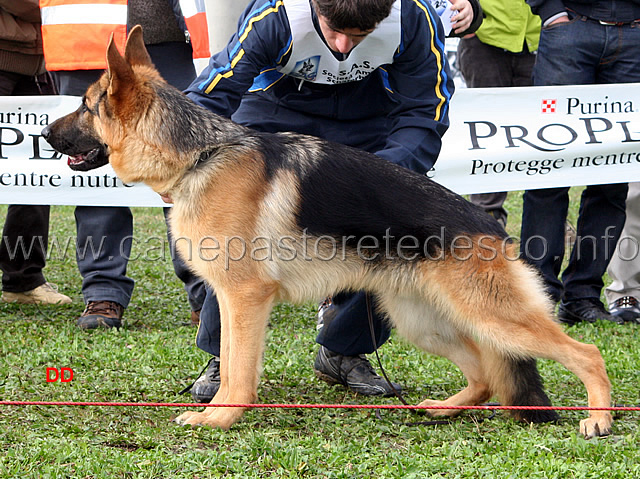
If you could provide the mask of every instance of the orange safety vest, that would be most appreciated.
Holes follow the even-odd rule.
[[[46,67],[48,71],[69,70],[101,70],[106,68],[105,50],[112,33],[117,47],[123,52],[126,39],[127,17],[127,0],[40,0],[43,44]],[[188,32],[188,39],[192,46],[194,58],[208,58],[210,54],[209,50],[208,29],[203,0],[179,0],[180,5]]]

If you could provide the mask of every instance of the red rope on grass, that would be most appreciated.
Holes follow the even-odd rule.
[[[418,410],[425,409],[485,410],[534,410],[589,411],[640,411],[640,406],[622,406],[600,407],[574,406],[512,406],[490,405],[462,406],[423,406],[401,405],[362,405],[340,404],[212,404],[190,403],[142,402],[84,402],[62,401],[0,401],[0,405],[11,406],[90,406],[113,407],[206,407],[238,407],[247,408],[314,409],[410,409]]]

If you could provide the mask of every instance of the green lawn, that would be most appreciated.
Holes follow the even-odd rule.
[[[409,426],[404,423],[417,420],[407,411],[382,411],[378,417],[373,410],[275,409],[252,410],[230,431],[179,427],[170,420],[183,412],[183,408],[6,406],[0,411],[0,477],[26,478],[179,478],[233,477],[244,478],[429,478],[640,478],[638,412],[619,413],[611,437],[588,441],[577,436],[578,422],[586,412],[561,412],[561,423],[531,426],[516,423],[501,413],[489,419],[489,412],[471,411],[448,424],[433,426]],[[164,223],[160,209],[134,208],[136,240],[134,251],[142,257],[129,263],[129,274],[137,281],[134,296],[125,314],[126,326],[119,331],[84,332],[75,327],[75,318],[82,312],[81,283],[73,254],[54,253],[46,269],[47,277],[75,300],[72,305],[56,307],[0,305],[0,399],[8,400],[190,402],[191,397],[176,394],[196,377],[209,358],[194,346],[195,329],[188,325],[190,312],[182,286],[173,274],[169,258],[159,250],[148,253],[149,239],[164,236]],[[272,315],[264,373],[259,392],[262,403],[293,403],[396,404],[393,398],[371,400],[319,382],[313,374],[315,305],[295,306],[283,304]],[[381,350],[383,365],[392,379],[405,385],[408,401],[416,403],[425,397],[445,398],[465,386],[460,372],[447,361],[423,353],[394,337]],[[576,339],[597,344],[603,352],[613,386],[615,404],[640,405],[640,352],[637,325],[577,325],[567,331]],[[585,406],[587,397],[580,381],[557,364],[543,360],[539,366],[554,405]],[[52,207],[51,233],[62,242],[76,233],[72,207]],[[70,367],[75,373],[70,383],[46,383],[46,367]],[[520,194],[512,193],[509,198],[510,234],[519,235]],[[2,218],[7,207],[0,207]]]

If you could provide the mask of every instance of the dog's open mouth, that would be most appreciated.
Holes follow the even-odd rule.
[[[102,145],[84,153],[74,155],[70,155],[67,162],[69,167],[73,170],[78,171],[88,171],[102,166],[108,163],[108,155],[105,147]]]

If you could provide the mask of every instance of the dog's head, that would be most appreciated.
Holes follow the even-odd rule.
[[[106,165],[115,151],[123,150],[127,132],[135,131],[135,123],[144,109],[148,106],[150,94],[145,95],[145,82],[152,80],[162,81],[154,68],[144,45],[141,26],[136,26],[131,31],[126,42],[124,58],[118,51],[112,37],[107,48],[107,69],[100,79],[89,87],[82,100],[81,106],[74,112],[61,118],[44,128],[42,134],[55,150],[69,156],[68,164],[71,169],[79,171],[87,171]]]

